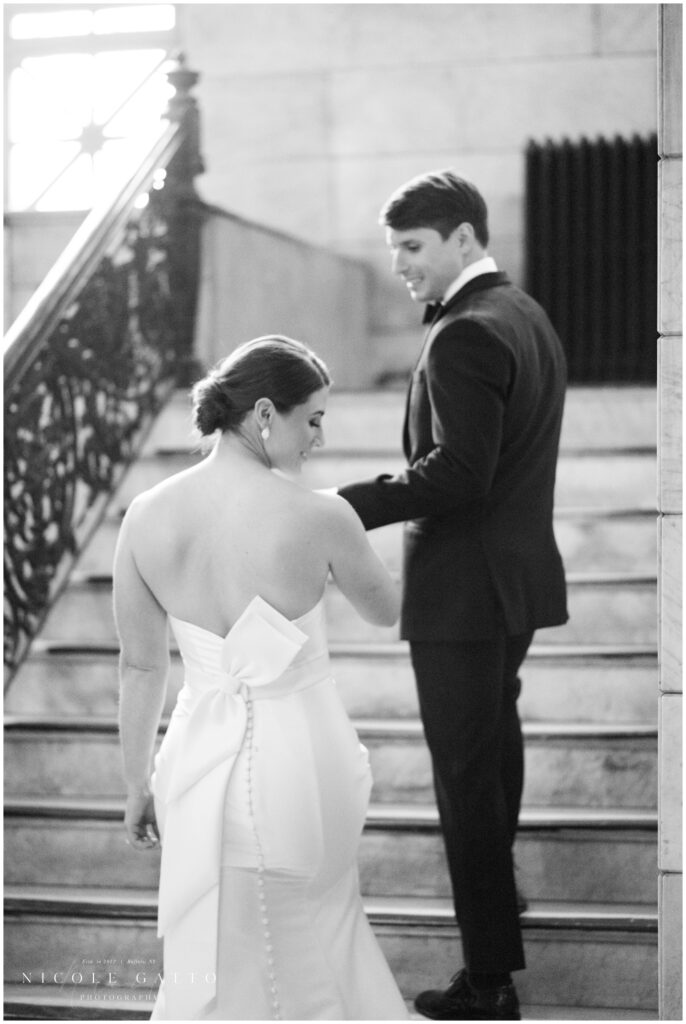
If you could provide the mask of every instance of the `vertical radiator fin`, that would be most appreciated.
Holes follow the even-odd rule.
[[[526,287],[548,313],[560,335],[568,357],[570,381],[578,383],[612,382],[654,383],[656,378],[657,297],[657,138],[653,137],[588,141],[530,142],[526,154]]]

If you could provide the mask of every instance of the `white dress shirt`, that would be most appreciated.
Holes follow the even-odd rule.
[[[498,269],[494,259],[488,255],[479,259],[465,267],[459,275],[449,286],[444,294],[442,301],[443,305],[471,280],[477,277],[487,273],[497,272]]]

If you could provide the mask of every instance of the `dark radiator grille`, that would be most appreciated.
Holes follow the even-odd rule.
[[[552,143],[529,143],[526,156],[526,261],[527,289],[547,311],[565,346],[571,382],[655,382],[656,373],[657,302],[657,138],[641,138]]]

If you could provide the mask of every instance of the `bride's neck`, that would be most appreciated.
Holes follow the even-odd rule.
[[[267,469],[271,468],[262,440],[245,431],[227,432],[220,435],[210,456],[218,463],[231,464],[235,465],[241,463],[245,465],[261,466]]]

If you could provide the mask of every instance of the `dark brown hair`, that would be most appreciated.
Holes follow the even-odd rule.
[[[315,353],[298,341],[279,335],[272,335],[258,338],[243,344],[223,360],[193,387],[192,394],[195,425],[201,434],[207,436],[217,431],[235,431],[259,398],[269,398],[279,412],[285,412],[305,402],[312,393],[330,384],[331,380],[327,367]]]
[[[476,187],[450,170],[443,170],[425,174],[412,179],[395,191],[381,209],[380,222],[394,230],[403,231],[421,228],[431,228],[437,230],[445,240],[461,224],[466,222],[472,225],[476,239],[485,249],[489,240],[486,203]]]

